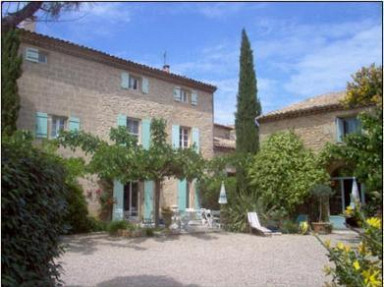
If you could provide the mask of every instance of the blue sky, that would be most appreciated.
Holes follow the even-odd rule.
[[[233,124],[238,84],[240,39],[242,27],[246,29],[253,51],[257,79],[258,95],[261,101],[263,113],[278,109],[298,101],[321,94],[345,89],[346,82],[351,80],[351,75],[361,67],[374,63],[382,65],[382,24],[381,3],[343,3],[339,2],[317,3],[281,3],[265,2],[243,3],[135,3],[84,3],[78,12],[62,15],[61,22],[38,23],[37,32],[61,38],[137,62],[151,66],[161,68],[163,64],[163,52],[167,51],[167,60],[172,72],[216,85],[218,89],[215,95],[215,122],[226,124]]]

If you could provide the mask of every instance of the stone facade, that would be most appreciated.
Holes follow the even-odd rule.
[[[357,108],[359,109],[345,110],[342,109],[334,111],[328,111],[303,115],[298,115],[294,117],[278,119],[264,122],[260,119],[260,140],[261,144],[272,134],[279,131],[292,130],[303,140],[305,146],[318,153],[324,146],[326,142],[336,142],[336,128],[335,119],[338,117],[351,117],[355,116],[360,112],[364,110],[364,108]]]
[[[213,158],[213,93],[216,88],[212,86],[155,69],[130,62],[124,67],[124,60],[119,60],[121,68],[112,64],[116,59],[100,52],[88,51],[84,48],[70,43],[33,33],[25,32],[26,36],[22,37],[20,52],[25,59],[26,48],[35,48],[46,55],[47,63],[36,63],[24,59],[22,67],[23,73],[18,82],[21,105],[18,122],[18,128],[30,130],[34,132],[36,128],[36,112],[42,112],[51,115],[67,117],[77,117],[80,121],[80,128],[104,139],[108,138],[110,127],[117,127],[117,119],[119,114],[139,120],[154,118],[162,118],[167,120],[167,131],[170,143],[172,134],[172,125],[178,125],[189,128],[197,128],[199,132],[199,139],[200,151],[205,158]],[[97,215],[99,207],[97,196],[92,192],[99,188],[95,176],[88,179],[80,179],[86,193],[91,214]],[[177,180],[167,180],[164,184],[161,205],[168,206],[177,205]],[[140,84],[145,77],[149,83],[149,91],[144,94],[139,83],[138,90],[121,88],[121,76],[124,71],[138,78]],[[176,101],[173,95],[176,86],[189,91],[195,91],[198,95],[197,105],[192,105],[190,95],[187,103]],[[141,216],[144,203],[143,184],[139,183],[139,212]],[[83,51],[90,54],[94,53],[94,61],[89,57],[81,57]],[[190,191],[190,203],[195,202],[194,193]],[[109,56],[112,63],[108,63]],[[102,58],[104,63],[98,60]]]
[[[219,124],[214,124],[213,134],[214,136],[214,155],[217,156],[222,156],[227,154],[232,153],[235,151],[236,142],[235,141],[235,131],[233,127]]]

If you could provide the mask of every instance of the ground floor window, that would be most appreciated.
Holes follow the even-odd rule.
[[[123,205],[124,213],[124,217],[134,217],[138,216],[139,198],[139,191],[138,182],[128,182],[124,187],[124,207]]]

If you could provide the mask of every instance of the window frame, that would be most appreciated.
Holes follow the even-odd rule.
[[[48,60],[47,61],[48,56],[48,53],[39,49],[31,47],[26,47],[25,51],[25,55],[24,59],[29,62],[45,64],[47,64]],[[28,56],[28,52],[32,52],[32,51],[37,53],[37,58],[29,58]]]
[[[126,127],[129,134],[137,139],[137,144],[140,144],[141,142],[141,121],[140,119],[127,117],[126,120]],[[130,129],[131,127],[130,122],[135,123],[133,122],[137,122],[137,134],[131,131]]]
[[[140,77],[139,77],[135,75],[131,75],[130,73],[128,83],[128,89],[136,91],[139,91],[140,87]],[[132,81],[136,82],[134,83],[136,84],[132,84]]]
[[[190,95],[191,94],[189,90],[182,88],[180,88],[180,102],[185,103],[189,103],[189,99]]]
[[[187,127],[181,126],[180,125],[179,132],[179,146],[181,149],[185,149],[190,147],[191,145],[191,129]],[[186,135],[186,140],[185,138]]]
[[[48,128],[49,139],[54,139],[58,137],[58,133],[62,130],[64,130],[64,131],[68,129],[68,117],[57,115],[49,115]],[[61,128],[61,123],[57,121],[60,120],[62,120],[62,126]],[[55,130],[55,135],[53,135],[53,131]],[[59,129],[59,130],[56,129],[60,128]],[[54,127],[55,125],[55,129]]]

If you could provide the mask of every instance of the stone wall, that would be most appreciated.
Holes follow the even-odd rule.
[[[167,132],[171,143],[171,124],[198,128],[200,133],[200,151],[205,158],[211,158],[213,154],[213,95],[203,91],[187,86],[183,88],[198,90],[198,105],[194,106],[189,103],[176,102],[173,97],[173,90],[176,84],[148,77],[149,81],[149,93],[145,94],[141,91],[141,87],[137,90],[126,90],[121,88],[121,70],[114,67],[53,51],[42,50],[47,54],[48,63],[35,63],[24,60],[22,65],[23,73],[18,81],[21,104],[17,128],[35,131],[36,119],[36,112],[42,112],[59,116],[76,117],[80,119],[81,129],[107,139],[111,127],[116,127],[118,114],[139,119],[150,118],[163,118],[167,120]],[[90,212],[96,216],[99,206],[97,197],[88,195],[98,188],[96,176],[89,179],[82,179],[81,182],[87,195]],[[164,186],[163,203],[169,205],[177,203],[177,185],[175,180],[166,181]],[[25,48],[33,46],[22,43],[20,47],[20,53],[25,53]],[[140,190],[141,205],[143,201],[142,184]]]
[[[282,119],[265,122],[260,122],[260,140],[261,144],[272,134],[279,131],[292,130],[303,140],[305,146],[316,152],[320,151],[326,142],[336,142],[336,128],[335,121],[336,117],[343,117],[354,116],[365,109],[360,107],[359,109],[345,110],[326,112],[303,116],[299,117]]]

